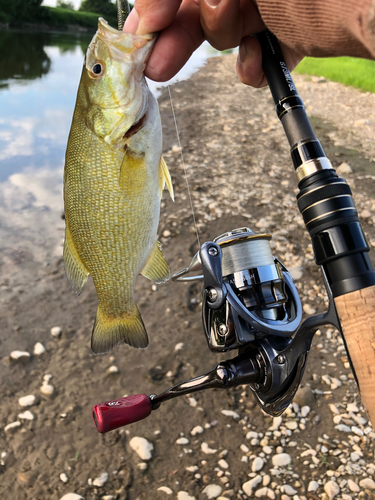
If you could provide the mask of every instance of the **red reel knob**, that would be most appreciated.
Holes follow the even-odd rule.
[[[152,409],[150,400],[148,396],[143,394],[139,394],[97,404],[93,407],[92,412],[93,417],[96,428],[102,434],[120,427],[143,419],[150,415]]]

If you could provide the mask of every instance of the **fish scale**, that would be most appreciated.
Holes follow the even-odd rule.
[[[92,336],[92,349],[95,353],[106,352],[122,341],[140,349],[148,345],[147,333],[133,298],[136,277],[140,273],[156,282],[165,282],[169,277],[169,270],[156,239],[160,208],[161,192],[166,182],[173,198],[173,191],[169,172],[161,155],[162,145],[160,117],[156,100],[149,91],[143,75],[146,60],[153,43],[153,36],[135,36],[119,32],[100,19],[97,32],[87,51],[67,148],[64,178],[64,195],[66,218],[66,235],[64,247],[65,266],[68,279],[74,290],[80,293],[90,273],[93,279],[98,297],[98,309]],[[119,47],[123,47],[123,54],[119,58]],[[132,134],[126,135],[132,127]]]

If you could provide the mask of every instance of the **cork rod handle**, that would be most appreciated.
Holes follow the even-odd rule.
[[[341,324],[349,355],[351,359],[358,380],[361,396],[371,422],[375,426],[375,286],[373,286],[343,295],[334,299],[337,311]]]

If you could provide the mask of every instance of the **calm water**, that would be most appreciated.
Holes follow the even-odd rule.
[[[0,259],[2,278],[12,275],[24,261],[37,267],[61,255],[64,227],[61,215],[63,210],[62,193],[62,182],[64,157],[84,55],[91,36],[83,35],[47,33],[0,32],[0,244]],[[216,55],[208,45],[203,45],[175,79],[188,78],[209,56]],[[153,91],[161,84],[149,83]]]

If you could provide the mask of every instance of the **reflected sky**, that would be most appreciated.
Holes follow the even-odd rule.
[[[0,264],[3,277],[15,271],[9,263],[9,256],[13,252],[26,251],[30,253],[34,262],[42,264],[62,255],[62,244],[64,232],[62,191],[64,156],[84,57],[83,53],[91,37],[80,37],[69,34],[59,35],[34,33],[24,34],[0,32],[0,68],[7,59],[8,74],[0,73],[0,249]],[[200,48],[173,81],[187,78],[211,56],[215,54],[208,44]],[[160,84],[149,82],[151,89],[156,93]],[[22,53],[22,45],[27,43],[28,48]],[[30,63],[31,54],[39,56]],[[11,51],[13,46],[15,52],[13,58]]]

